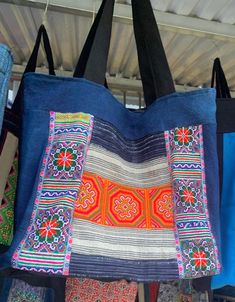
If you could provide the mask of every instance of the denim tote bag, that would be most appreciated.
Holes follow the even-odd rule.
[[[134,30],[136,39],[140,69],[147,108],[142,111],[130,111],[122,106],[104,86],[106,65],[110,40],[114,0],[104,0],[89,36],[94,38],[89,55],[85,55],[84,69],[73,78],[58,77],[28,73],[24,76],[22,141],[20,151],[25,160],[21,162],[17,200],[23,217],[9,251],[0,258],[2,268],[10,266],[20,270],[60,276],[72,276],[111,280],[124,279],[143,282],[181,278],[194,278],[217,274],[220,269],[216,239],[217,233],[209,213],[210,205],[218,203],[218,168],[216,148],[216,118],[215,89],[208,89],[176,94],[150,1],[132,0]]]
[[[234,216],[235,206],[235,177],[234,173],[235,163],[234,155],[235,147],[235,99],[231,97],[226,78],[225,77],[219,58],[215,58],[213,69],[212,86],[216,83],[217,101],[217,120],[218,152],[220,167],[220,181],[221,197],[220,212],[221,234],[221,254],[222,270],[221,274],[212,278],[212,288],[214,289],[223,287],[227,285],[234,286],[235,284],[235,266],[232,260],[232,255],[234,254],[235,244],[234,234],[235,226]]]
[[[2,125],[3,119],[4,109],[6,105],[7,99],[8,86],[11,74],[12,67],[13,63],[13,57],[11,52],[9,48],[5,45],[0,43],[0,134],[1,132]]]
[[[0,251],[5,250],[5,246],[9,246],[12,240],[13,232],[14,208],[14,204],[17,180],[18,160],[18,142],[21,113],[21,96],[22,86],[21,84],[13,105],[11,109],[6,108],[5,110],[2,133],[0,139],[0,197]],[[50,44],[46,30],[43,24],[39,29],[35,45],[25,70],[24,75],[28,72],[35,72],[37,57],[41,39],[43,36],[44,45],[49,67],[49,73],[54,75],[54,66]],[[15,226],[17,227],[19,219],[22,219],[21,214],[17,215],[17,210],[15,216]]]

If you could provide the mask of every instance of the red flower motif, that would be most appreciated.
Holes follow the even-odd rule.
[[[194,262],[196,267],[203,267],[207,265],[207,260],[206,255],[204,251],[197,251],[199,252],[194,252],[193,256],[194,258]]]
[[[58,159],[58,165],[61,166],[70,167],[73,157],[73,156],[69,151],[65,152],[67,151],[63,151],[59,154]]]
[[[57,223],[56,219],[52,219],[54,220],[44,222],[41,227],[39,232],[42,237],[46,237],[51,238],[56,235],[57,230],[59,226],[58,221]]]
[[[210,255],[209,253],[205,251],[204,247],[194,247],[190,255],[191,260],[191,264],[194,266],[196,271],[202,270],[202,271],[206,270],[208,265],[210,265]]]
[[[196,198],[196,194],[194,190],[189,187],[184,186],[183,185],[180,189],[179,193],[181,197],[183,202],[187,203],[189,205],[194,206],[195,203],[196,205],[197,200]]]
[[[56,214],[54,215],[48,216],[43,219],[40,226],[36,232],[37,240],[40,242],[44,242],[51,243],[57,240],[60,236],[63,225],[63,223],[60,219],[60,216]]]
[[[77,156],[76,152],[74,152],[72,148],[67,148],[63,147],[63,148],[58,149],[54,155],[54,162],[53,160],[54,165],[58,171],[63,171],[61,170],[68,171],[73,170],[77,163]]]
[[[195,202],[195,198],[194,194],[191,190],[185,189],[182,193],[182,194],[184,197],[185,201],[189,203],[193,203]]]
[[[193,138],[192,134],[192,130],[188,128],[183,127],[181,128],[177,128],[175,131],[175,141],[177,141],[180,146],[184,145],[188,146],[191,141],[192,143]]]

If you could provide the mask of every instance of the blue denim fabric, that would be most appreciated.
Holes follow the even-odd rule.
[[[234,234],[235,228],[235,221],[234,217],[235,209],[235,184],[234,180],[235,162],[234,152],[235,148],[235,133],[225,133],[223,140],[223,174],[221,204],[221,211],[220,215],[221,227],[221,244],[222,266],[222,274],[212,277],[212,288],[214,289],[223,287],[227,285],[235,286],[235,264],[233,260],[233,257],[235,249],[235,238]]]
[[[157,100],[143,112],[136,112],[130,111],[122,106],[112,95],[107,89],[102,86],[83,79],[58,77],[29,73],[24,76],[23,102],[24,106],[23,113],[23,121],[20,148],[20,164],[16,205],[16,234],[12,245],[10,249],[0,260],[1,267],[8,267],[10,264],[11,257],[25,233],[29,224],[36,194],[38,177],[45,147],[47,144],[49,125],[49,111],[64,112],[82,112],[89,113],[114,125],[124,137],[131,139],[137,139],[150,134],[178,127],[202,124],[206,126],[205,140],[208,139],[209,143],[204,142],[205,150],[206,162],[206,176],[210,178],[210,185],[212,192],[208,191],[208,203],[211,204],[211,211],[218,206],[218,198],[216,189],[212,190],[218,186],[218,175],[216,159],[216,141],[215,137],[216,121],[216,116],[215,89],[204,89],[196,91],[181,93],[173,93]],[[214,235],[217,233],[216,227],[213,227]]]
[[[216,125],[203,125],[204,152],[204,156],[206,167],[205,166],[206,182],[206,186],[208,201],[208,205],[209,216],[211,224],[212,232],[215,238],[217,244],[219,255],[219,259],[221,259],[220,246],[221,248],[220,224],[220,211],[219,202],[220,204],[219,195],[219,175],[218,158],[216,153],[213,149],[215,145],[217,140],[216,133]]]
[[[2,125],[3,119],[4,110],[6,103],[7,99],[8,85],[10,79],[12,66],[13,64],[13,58],[10,50],[6,45],[2,44],[0,44],[0,134],[1,132]]]

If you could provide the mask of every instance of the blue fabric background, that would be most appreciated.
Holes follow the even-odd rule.
[[[233,257],[235,250],[235,186],[235,158],[234,154],[235,146],[235,133],[225,133],[223,140],[223,179],[222,186],[221,209],[220,219],[221,223],[221,244],[222,266],[222,272],[220,275],[212,277],[212,289],[220,288],[227,285],[235,286],[235,265]]]

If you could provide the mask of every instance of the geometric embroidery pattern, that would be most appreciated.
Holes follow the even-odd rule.
[[[132,302],[136,301],[136,299],[138,288],[138,284],[134,282],[129,283],[124,280],[112,282],[104,282],[96,280],[83,278],[67,278],[66,285],[66,297],[65,301],[68,302],[82,301],[91,302],[99,301],[106,302],[104,301],[115,302]]]
[[[218,273],[220,268],[215,240],[212,234],[208,216],[204,164],[204,153],[203,146],[202,125],[197,126],[177,128],[169,131],[165,131],[166,148],[173,186],[173,192],[175,224],[176,227],[175,232],[177,248],[177,256],[180,278],[200,277],[206,275]]]
[[[8,176],[7,182],[5,188],[4,194],[1,205],[0,206],[0,244],[7,245],[8,247],[11,243],[13,235],[14,213],[14,206],[16,189],[18,170],[18,151],[16,151],[15,158],[14,158],[10,172]]]
[[[50,112],[50,127],[48,143],[43,160],[42,168],[39,179],[38,188],[31,221],[26,235],[13,256],[12,264],[15,268],[34,271],[68,275],[72,240],[72,231],[71,227],[72,223],[74,205],[79,191],[83,169],[84,161],[91,136],[93,124],[93,116],[82,113],[67,114]]]
[[[13,279],[11,287],[9,293],[8,297],[7,302],[43,302],[45,301],[47,289],[46,288],[36,287],[31,286],[23,281],[15,279]]]
[[[82,182],[79,195],[76,204],[74,215],[75,218],[83,219],[103,225],[121,227],[148,228],[158,228],[173,229],[173,210],[172,191],[171,184],[167,184],[152,188],[137,188],[125,186],[114,182],[90,172],[85,171],[82,178]]]

